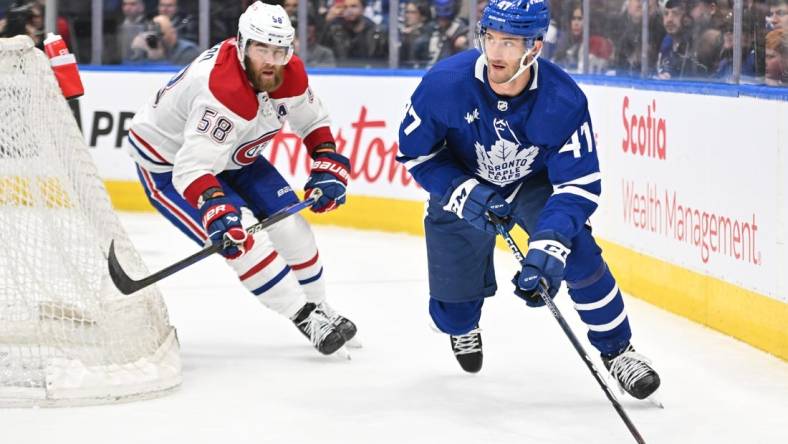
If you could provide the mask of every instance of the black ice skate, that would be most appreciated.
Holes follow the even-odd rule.
[[[480,371],[482,366],[483,360],[481,332],[478,326],[466,334],[456,336],[450,335],[451,346],[457,360],[465,372],[476,373]]]
[[[339,314],[330,307],[327,302],[323,301],[317,307],[324,312],[337,328],[337,329],[344,339],[348,343],[354,338],[357,332],[357,327],[352,321]]]
[[[603,362],[605,366],[611,374],[618,382],[621,388],[635,398],[640,399],[644,399],[650,396],[657,390],[660,385],[660,379],[658,374],[650,365],[650,361],[643,356],[635,352],[634,346],[630,345],[617,355],[612,357],[602,356]]]
[[[312,303],[306,303],[293,320],[296,326],[312,343],[319,352],[325,355],[329,355],[335,352],[345,344],[346,340],[330,317],[319,307]]]

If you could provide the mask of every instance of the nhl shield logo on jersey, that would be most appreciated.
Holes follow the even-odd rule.
[[[482,144],[477,141],[475,145],[478,166],[477,174],[491,183],[501,186],[504,186],[525,176],[531,172],[531,166],[539,151],[539,147],[533,146],[524,149],[505,119],[494,118],[493,124],[498,140],[488,149]]]

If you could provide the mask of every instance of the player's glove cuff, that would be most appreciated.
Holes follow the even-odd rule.
[[[444,210],[454,213],[460,218],[463,218],[463,211],[473,189],[481,184],[474,178],[458,178],[452,181],[452,186],[441,200]]]
[[[563,279],[566,261],[570,253],[571,241],[564,236],[553,230],[543,230],[531,236],[529,240],[529,248],[524,260],[524,265],[521,271],[517,272],[512,281],[515,285],[515,294],[524,300],[528,306],[537,307],[545,304],[539,293],[539,286],[545,284],[549,298],[554,298],[560,287]]]
[[[334,152],[324,152],[315,154],[315,159],[311,166],[310,175],[316,175],[321,173],[330,175],[339,180],[343,185],[347,185],[349,177],[350,161],[344,156]]]
[[[311,169],[309,178],[304,187],[306,199],[312,199],[316,189],[321,189],[321,194],[312,206],[311,211],[319,213],[330,211],[345,203],[346,199],[346,188],[349,177],[350,162],[346,157],[335,152],[321,152],[316,155]]]
[[[218,198],[216,199],[211,199],[205,203],[206,207],[202,215],[202,225],[207,229],[216,221],[226,215],[233,214],[239,219],[237,216],[240,214],[236,208],[225,198]],[[233,220],[232,222],[236,222],[240,226],[240,220]]]
[[[571,251],[571,240],[554,230],[543,230],[536,233],[529,238],[529,253],[533,250],[541,251],[561,262],[561,266],[565,266],[566,260]]]
[[[452,182],[453,187],[446,194],[441,201],[444,210],[455,214],[460,218],[465,220],[473,226],[495,236],[497,232],[496,225],[489,219],[489,213],[493,213],[503,221],[504,228],[507,232],[513,227],[514,221],[510,216],[512,207],[494,189],[481,183],[474,178],[459,177]]]

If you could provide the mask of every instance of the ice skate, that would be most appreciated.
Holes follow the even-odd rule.
[[[603,362],[605,366],[613,377],[617,380],[622,390],[625,391],[636,399],[645,399],[653,395],[660,385],[660,378],[656,371],[650,366],[651,362],[642,355],[636,353],[634,347],[630,344],[621,352],[617,355],[612,357],[602,356]]]
[[[472,373],[476,373],[480,371],[482,366],[483,360],[481,331],[478,327],[463,335],[450,335],[450,340],[453,352],[461,367],[467,372]]]
[[[336,325],[339,332],[346,342],[345,345],[350,348],[361,348],[361,343],[356,337],[357,329],[356,325],[351,321],[345,317],[339,314],[325,301],[324,301],[317,305],[328,317]]]
[[[312,343],[319,352],[325,355],[329,355],[337,351],[345,344],[346,340],[340,332],[338,327],[326,313],[319,307],[312,303],[306,303],[293,320],[296,326]]]

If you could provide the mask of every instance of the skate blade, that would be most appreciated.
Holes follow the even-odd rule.
[[[661,396],[658,395],[659,391],[657,391],[650,396],[646,398],[648,401],[654,405],[659,408],[664,409],[664,406],[661,400]]]
[[[352,358],[349,352],[345,346],[342,347],[332,354],[332,356],[336,356],[338,359],[347,360],[352,360]]]
[[[363,345],[355,336],[345,343],[346,348],[358,349],[362,348],[364,346]]]
[[[655,406],[659,408],[664,409],[664,405],[662,403],[657,391],[650,396],[645,398],[644,400],[649,402]],[[615,384],[618,389],[619,394],[619,398],[629,397],[633,399],[636,399],[630,396],[617,381],[609,379],[611,383]]]

